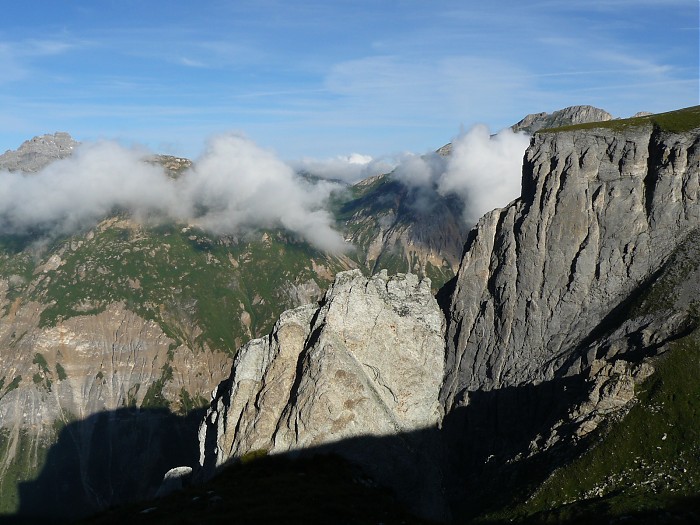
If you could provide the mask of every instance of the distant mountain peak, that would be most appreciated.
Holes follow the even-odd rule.
[[[578,105],[565,108],[549,113],[544,112],[529,114],[510,128],[517,132],[520,131],[532,134],[540,129],[561,127],[567,125],[573,125],[586,123],[612,120],[613,116],[605,110],[588,105]]]
[[[72,138],[68,132],[57,132],[38,136],[26,141],[16,150],[9,150],[0,156],[0,170],[30,172],[37,172],[52,162],[69,156],[80,143]]]

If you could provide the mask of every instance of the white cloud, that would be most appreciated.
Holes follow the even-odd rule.
[[[391,175],[413,190],[412,199],[419,206],[435,203],[437,194],[444,196],[455,195],[464,203],[463,217],[466,223],[472,225],[485,213],[495,208],[502,207],[520,195],[522,158],[529,143],[528,135],[513,133],[508,127],[492,137],[486,125],[479,125],[453,139],[451,154],[445,158],[433,153],[422,156],[406,156]]]
[[[338,180],[349,183],[353,183],[372,176],[388,173],[394,169],[396,162],[386,158],[375,159],[370,156],[356,153],[345,156],[339,156],[327,159],[317,159],[306,157],[290,163],[293,168],[299,172],[304,172],[327,179]]]
[[[134,148],[128,149],[110,141],[80,146],[71,157],[55,162],[36,174],[0,172],[0,232],[17,234],[39,231],[54,235],[70,233],[88,227],[115,210],[128,210],[138,219],[154,218],[175,220],[196,225],[215,234],[234,234],[257,228],[283,227],[299,235],[321,249],[334,252],[348,249],[340,234],[333,229],[331,216],[323,207],[335,185],[323,181],[313,185],[297,177],[292,169],[269,152],[240,136],[228,135],[215,138],[193,168],[176,180],[169,178],[160,167],[143,161],[148,152]]]
[[[438,191],[444,195],[452,193],[458,195],[465,204],[464,218],[469,223],[474,223],[485,213],[495,208],[502,207],[520,195],[523,155],[529,143],[529,137],[521,133],[515,133],[507,128],[492,137],[487,127],[479,124],[453,141],[452,151],[447,163],[447,169],[438,181]]]
[[[141,162],[144,152],[125,148],[113,143],[103,142],[83,146],[77,149],[73,156],[51,164],[37,174],[0,173],[0,228],[7,233],[24,233],[37,229],[62,234],[69,233],[89,225],[117,208],[127,209],[141,214],[162,213],[175,206],[174,187],[160,168]]]
[[[329,251],[341,251],[346,247],[342,238],[332,227],[333,219],[323,206],[335,186],[329,183],[310,184],[296,176],[293,170],[270,152],[259,147],[246,138],[234,135],[225,135],[213,139],[204,155],[198,159],[192,170],[183,176],[181,189],[187,204],[188,215],[197,224],[206,229],[218,233],[229,233],[248,228],[282,226],[300,235],[319,248]],[[205,211],[198,215],[197,209]]]

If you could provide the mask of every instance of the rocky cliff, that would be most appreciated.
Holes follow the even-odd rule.
[[[322,447],[324,451],[337,453],[360,464],[381,483],[399,487],[410,498],[435,498],[439,484],[430,487],[424,470],[413,468],[424,460],[426,441],[406,434],[416,429],[435,428],[440,418],[437,393],[443,377],[444,317],[430,291],[430,282],[409,274],[388,278],[385,271],[369,279],[355,270],[339,274],[319,305],[310,305],[286,312],[281,316],[269,337],[251,341],[236,355],[230,379],[219,386],[200,432],[200,465],[212,474],[217,467],[252,454],[273,454]],[[368,450],[361,440],[351,443],[351,438],[406,435],[402,439]]]
[[[23,143],[18,149],[5,152],[0,158],[0,170],[34,172],[38,171],[52,162],[70,156],[79,144],[67,132],[59,132],[36,137]]]
[[[524,158],[522,196],[507,207],[486,214],[469,235],[458,276],[440,295],[448,296],[447,329],[443,340],[438,306],[428,297],[427,286],[411,276],[363,278],[358,273],[342,274],[319,307],[306,307],[283,314],[270,337],[252,342],[237,355],[230,378],[219,387],[200,432],[201,464],[209,469],[258,451],[277,453],[335,443],[334,451],[361,463],[383,482],[393,486],[418,512],[443,519],[448,511],[467,517],[527,489],[577,453],[602,422],[621,418],[636,400],[636,385],[655,372],[652,358],[695,331],[698,325],[696,240],[700,225],[700,110],[693,108],[684,112],[538,133]],[[353,449],[351,439],[361,435],[395,435],[399,441],[421,438],[423,445],[372,452]],[[418,476],[390,476],[394,465],[409,461],[419,470]],[[667,308],[652,307],[661,289],[673,297]],[[426,488],[416,480],[427,480],[439,490],[419,502]],[[437,425],[442,428],[426,435],[417,431]]]
[[[666,131],[648,121],[620,129],[601,127],[588,130],[558,131],[536,134],[523,162],[523,196],[508,208],[493,211],[482,218],[470,236],[453,295],[446,368],[448,372],[441,396],[447,411],[465,401],[469,391],[536,383],[579,372],[594,361],[596,352],[590,346],[606,316],[621,308],[635,291],[651,281],[678,243],[700,224],[698,132],[675,133]],[[674,322],[682,326],[682,320],[668,321],[671,336]]]
[[[613,118],[611,114],[604,110],[588,105],[578,105],[569,107],[549,113],[544,112],[529,114],[520,121],[511,127],[515,132],[520,131],[531,134],[546,128],[556,128],[564,126],[581,124],[586,123],[610,121]]]

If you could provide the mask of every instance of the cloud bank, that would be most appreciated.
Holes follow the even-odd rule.
[[[170,220],[199,227],[214,234],[240,234],[260,228],[282,227],[298,235],[325,252],[341,252],[350,248],[334,228],[334,219],[326,207],[330,194],[343,186],[328,179],[350,182],[393,170],[393,163],[356,154],[323,161],[302,160],[293,167],[246,138],[238,135],[223,135],[213,139],[191,168],[176,179],[167,175],[161,166],[143,161],[151,155],[143,149],[124,147],[111,141],[79,146],[72,156],[55,162],[34,175],[0,171],[0,234],[39,234],[65,235],[90,227],[109,214],[118,211],[127,211],[137,220]],[[398,159],[391,176],[409,187],[411,206],[427,209],[440,202],[440,197],[455,195],[464,203],[463,217],[470,226],[485,212],[505,205],[519,195],[522,157],[530,139],[507,129],[491,137],[486,126],[477,126],[453,140],[451,156],[443,157],[435,153],[422,156],[407,154]],[[294,169],[308,172],[323,178],[312,182],[296,173]]]
[[[256,228],[283,227],[299,235],[322,250],[337,252],[347,248],[340,234],[334,230],[332,217],[323,206],[336,185],[323,181],[312,185],[298,177],[293,170],[274,155],[241,136],[227,135],[211,140],[205,152],[189,170],[176,180],[167,176],[161,167],[144,162],[147,152],[108,142],[81,145],[70,158],[54,162],[35,175],[0,171],[0,232],[7,234],[22,234],[37,232],[53,234],[68,234],[93,225],[107,214],[119,210],[128,211],[137,219],[168,219],[195,225],[216,234],[236,234]]]
[[[297,176],[293,169],[277,158],[274,154],[259,147],[249,140],[239,136],[229,135],[218,137],[212,140],[203,156],[194,163],[193,169],[182,178],[181,199],[185,203],[186,216],[200,227],[218,234],[230,233],[249,228],[281,226],[300,235],[317,247],[327,251],[337,252],[347,248],[341,235],[332,228],[333,218],[324,206],[330,194],[337,186],[325,180],[312,184]]]
[[[396,166],[396,162],[386,158],[375,159],[371,156],[354,153],[349,155],[326,159],[316,159],[305,157],[300,160],[289,163],[296,171],[322,177],[326,179],[342,181],[348,183],[354,183],[366,178],[391,172]]]
[[[421,156],[407,156],[391,175],[416,192],[417,196],[415,201],[418,206],[426,202],[436,202],[435,193],[442,196],[455,195],[464,203],[463,218],[467,224],[472,225],[485,213],[495,208],[502,207],[520,195],[522,159],[529,142],[529,136],[521,133],[515,133],[507,128],[492,137],[486,125],[477,125],[453,140],[451,153],[447,158],[434,153]]]

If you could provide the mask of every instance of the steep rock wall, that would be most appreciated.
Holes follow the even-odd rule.
[[[522,197],[507,207],[484,215],[470,235],[452,298],[447,343],[446,378],[440,397],[446,411],[468,403],[469,392],[538,383],[582,371],[594,359],[589,346],[612,313],[618,316],[633,293],[654,279],[654,275],[681,240],[700,224],[700,157],[698,133],[666,133],[650,125],[617,129],[602,128],[536,134],[524,159]]]
[[[357,462],[382,483],[397,487],[403,498],[416,502],[439,498],[439,485],[417,463],[423,461],[426,443],[422,435],[409,435],[412,430],[435,428],[439,420],[438,391],[443,378],[444,346],[444,317],[430,291],[430,281],[410,274],[388,278],[385,271],[367,280],[357,269],[339,274],[319,306],[311,305],[284,312],[269,337],[251,341],[240,350],[235,359],[229,380],[220,385],[200,431],[200,464],[210,473],[220,466],[251,453],[277,453],[307,449],[337,453]],[[360,438],[394,436],[369,446]]]

